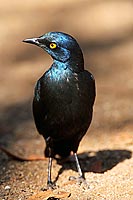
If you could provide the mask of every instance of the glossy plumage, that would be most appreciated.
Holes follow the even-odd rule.
[[[45,139],[46,143],[45,156],[48,157],[53,158],[57,155],[64,157],[69,156],[71,151],[76,153],[80,142],[82,138],[85,134],[92,120],[93,106],[95,98],[95,82],[92,74],[84,69],[84,61],[82,52],[78,44],[74,38],[67,34],[60,32],[51,32],[37,38],[27,39],[23,41],[25,42],[35,44],[40,47],[44,49],[53,59],[53,63],[52,65],[37,82],[35,89],[35,93],[33,103],[33,113],[35,121],[36,126],[39,133],[42,134]]]

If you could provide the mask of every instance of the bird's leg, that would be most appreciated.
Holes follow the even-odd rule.
[[[75,180],[76,179],[79,183],[80,184],[84,182],[85,182],[85,178],[80,166],[79,161],[77,155],[77,153],[74,153],[75,161],[76,161],[76,165],[79,176],[78,178],[72,177],[74,176],[69,177],[69,180]]]
[[[77,169],[79,174],[79,178],[83,178],[84,179],[83,173],[81,169],[77,155],[77,153],[74,153],[76,164]]]
[[[46,140],[46,145],[45,154],[48,158],[49,156],[48,167],[48,171],[47,184],[47,188],[43,190],[52,189],[54,189],[55,185],[52,181],[51,178],[52,163],[53,158],[52,154],[53,155],[52,149],[51,145],[52,147],[52,142],[53,142],[51,138],[52,137],[48,137]]]
[[[52,182],[51,177],[52,161],[52,157],[49,157],[48,168],[48,173],[47,182],[47,186],[41,189],[43,191],[45,191],[49,189],[55,189],[55,184]]]
[[[52,159],[53,158],[49,157],[48,168],[48,174],[47,185],[48,187],[52,185],[51,176],[52,163]]]
[[[48,168],[48,174],[47,185],[47,189],[55,189],[56,187],[55,183],[53,182],[52,181],[51,177],[52,163],[52,159],[53,161],[52,157],[49,157]]]

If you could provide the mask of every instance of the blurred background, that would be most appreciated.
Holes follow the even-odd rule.
[[[133,4],[132,0],[65,0],[37,0],[19,1],[15,0],[11,1],[5,0],[1,0],[0,7],[0,84],[0,144],[7,146],[14,147],[15,143],[18,152],[23,148],[24,143],[21,141],[30,140],[31,142],[27,144],[28,151],[30,151],[30,146],[33,139],[42,137],[38,135],[33,122],[31,107],[35,83],[38,78],[48,69],[52,62],[51,58],[44,52],[40,49],[34,46],[22,43],[22,39],[39,36],[50,31],[62,31],[68,33],[76,38],[80,45],[84,53],[85,63],[85,68],[92,72],[96,80],[97,92],[97,96],[94,109],[94,115],[89,137],[95,133],[108,134],[119,131],[124,131],[131,132],[133,127],[133,41]],[[42,149],[35,139],[35,145]]]
[[[96,80],[97,95],[94,108],[94,114],[91,126],[81,143],[79,149],[79,155],[82,167],[85,172],[96,172],[101,173],[107,171],[126,159],[131,157],[132,146],[133,142],[132,138],[133,126],[133,0],[62,0],[25,0],[21,1],[15,0],[0,0],[0,106],[0,149],[1,145],[14,154],[26,158],[31,155],[43,155],[44,147],[45,144],[43,138],[37,133],[32,116],[32,102],[34,90],[34,86],[39,77],[48,69],[52,62],[50,56],[35,46],[23,43],[22,40],[27,38],[39,36],[50,31],[62,31],[68,33],[77,39],[83,51],[85,60],[85,68],[89,70],[94,76]],[[47,160],[34,162],[19,162],[9,157],[0,150],[0,195],[2,199],[24,199],[38,189],[39,190],[46,183],[47,171]],[[130,164],[131,158],[123,170],[124,162],[109,173],[105,173],[104,175],[92,173],[85,174],[90,182],[91,187],[97,189],[95,197],[101,191],[109,199],[127,199],[128,195],[122,198],[121,194],[131,193]],[[54,160],[54,172],[52,175],[55,180],[59,179],[58,184],[62,185],[68,176],[74,175],[75,165],[68,163],[66,169],[73,169],[73,171],[65,170],[60,177],[56,176],[59,172],[60,166],[56,165]],[[108,197],[109,194],[113,195],[113,191],[117,193],[121,196]],[[102,179],[102,184],[103,192],[99,187]],[[79,191],[75,190],[75,195],[79,195]],[[95,187],[96,181],[98,185]],[[77,197],[72,198],[77,200]]]

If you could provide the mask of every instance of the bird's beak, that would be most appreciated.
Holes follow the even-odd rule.
[[[39,44],[38,38],[31,38],[23,40],[23,42],[32,44],[39,45],[40,43]]]

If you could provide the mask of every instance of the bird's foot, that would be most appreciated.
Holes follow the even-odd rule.
[[[69,181],[76,181],[80,186],[81,184],[85,186],[86,189],[89,189],[89,186],[87,182],[84,177],[80,176],[78,177],[70,176],[69,179]]]
[[[78,181],[76,182],[80,185],[86,181],[83,177],[79,177],[71,176],[69,178],[70,181]]]
[[[51,182],[48,182],[46,187],[41,188],[42,191],[53,190],[57,189],[57,185],[56,187],[55,183]]]

